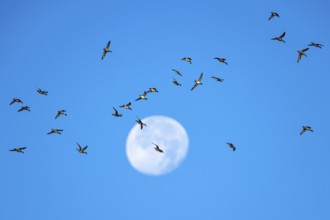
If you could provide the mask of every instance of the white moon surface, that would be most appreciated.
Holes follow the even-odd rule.
[[[142,119],[142,122],[147,125],[141,131],[140,125],[136,124],[131,130],[127,138],[126,145],[126,154],[131,165],[139,172],[150,175],[160,175],[168,173],[172,171],[179,166],[184,159],[188,151],[189,145],[189,141],[187,133],[182,125],[172,118],[164,116],[152,116]],[[160,153],[155,150],[153,143],[157,144],[165,153]]]

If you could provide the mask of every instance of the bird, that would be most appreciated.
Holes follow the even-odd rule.
[[[86,146],[82,148],[78,142],[77,141],[78,148],[75,149],[80,153],[85,154],[86,154],[88,153],[84,151],[88,148],[88,145],[86,145]]]
[[[139,96],[136,100],[135,98],[135,101],[142,100],[147,100],[147,96],[146,98],[147,94],[147,93],[145,90],[144,93],[140,95]]]
[[[112,41],[108,41],[108,42],[105,48],[103,48],[102,60],[103,60],[108,52],[112,53],[113,52],[109,49],[111,42]]]
[[[123,105],[119,106],[119,107],[131,110],[133,109],[129,106],[131,106],[131,102],[130,102],[127,104]]]
[[[309,126],[302,126],[303,129],[302,130],[300,133],[300,135],[301,135],[307,131],[313,132],[312,128]]]
[[[321,44],[312,42],[307,46],[313,46],[314,47],[321,48],[324,46]]]
[[[158,93],[158,90],[155,88],[149,88],[149,91],[148,89],[147,93],[151,93],[156,92]]]
[[[227,143],[232,150],[235,151],[236,149],[236,147],[231,143]]]
[[[271,12],[271,14],[269,18],[267,19],[270,20],[275,17],[280,17],[278,13],[274,12]]]
[[[192,64],[191,60],[193,60],[189,57],[184,57],[180,60],[183,60],[190,63],[191,64]]]
[[[214,76],[210,77],[217,81],[221,82],[225,81],[222,79]]]
[[[172,81],[173,83],[173,84],[177,86],[181,86],[181,85],[174,77]]]
[[[141,119],[139,119],[136,115],[137,119],[136,122],[140,125],[141,131],[143,128],[143,126],[148,126],[144,123],[143,123]]]
[[[38,91],[37,92],[42,95],[46,95],[47,96],[48,95],[48,91],[41,90],[40,88],[36,90]]]
[[[194,86],[191,88],[191,91],[195,89],[198,85],[203,85],[201,81],[203,77],[203,73],[202,72],[197,80],[194,80],[195,82]]]
[[[227,63],[225,58],[223,58],[215,57],[214,59],[218,60],[218,61],[223,63],[227,65],[229,64]]]
[[[23,106],[18,110],[18,112],[25,111],[23,110],[28,111],[30,112],[30,107],[28,106]]]
[[[178,75],[182,76],[182,74],[177,70],[176,69],[172,69],[172,71],[173,71]]]
[[[62,131],[63,133],[63,130],[61,129],[51,129],[51,131],[47,133],[47,135],[54,134],[60,134],[60,136]]]
[[[66,111],[67,110],[59,110],[56,115],[55,118],[56,119],[60,116],[62,115],[67,116]]]
[[[296,51],[298,52],[298,57],[297,62],[298,64],[302,56],[308,56],[304,53],[308,50],[309,50],[309,48],[305,48],[301,50]]]
[[[8,150],[11,151],[20,153],[24,153],[23,149],[24,151],[26,148],[27,147],[22,147],[20,148],[16,148]]]
[[[118,117],[122,117],[122,114],[118,114],[120,113],[113,107],[113,108],[115,112],[115,113],[112,114],[113,116]]]
[[[158,144],[152,143],[153,144],[157,147],[154,147],[155,150],[160,153],[164,153],[162,149],[159,149],[161,148],[157,145]]]
[[[281,36],[272,38],[271,40],[276,40],[280,41],[284,43],[286,43],[283,39],[284,35],[285,37],[286,32],[283,32]]]
[[[13,99],[10,103],[9,105],[11,105],[15,103],[24,103],[20,100],[22,99],[17,98],[13,98]]]

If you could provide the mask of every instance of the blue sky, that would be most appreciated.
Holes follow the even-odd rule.
[[[31,219],[146,219],[254,219],[329,219],[330,191],[329,132],[329,84],[328,39],[330,39],[328,3],[320,0],[286,1],[161,1],[32,1],[27,2],[15,1],[2,1],[0,5],[1,35],[0,96],[1,132],[0,149],[1,179],[0,184],[0,219],[12,220]],[[132,168],[127,159],[125,149],[127,135],[135,123],[136,115],[140,118],[156,115],[172,117],[184,126],[189,136],[189,151],[184,162],[174,172],[158,177],[143,175]],[[150,94],[148,101],[132,103],[133,112],[121,110],[124,116],[117,119],[111,115],[113,108],[133,100],[149,87],[156,87],[160,94]],[[324,49],[311,48],[298,64],[296,51],[306,47],[312,41],[324,44]],[[21,104],[7,105],[15,96],[31,107],[31,112],[16,112]],[[76,142],[89,146],[87,156],[76,153]],[[102,49],[110,39],[112,52],[101,61]],[[203,85],[189,91],[202,71],[204,75]],[[7,151],[13,147],[27,146],[25,155]],[[269,40],[285,32],[286,44]],[[62,135],[46,135],[52,128],[65,129]],[[314,131],[299,135],[302,125],[311,125]],[[53,119],[59,109],[66,109],[69,116]],[[281,17],[267,21],[271,11],[277,11]],[[226,57],[229,66],[218,62],[213,57]],[[38,87],[50,92],[47,97],[37,94]],[[236,152],[231,151],[226,142],[233,142],[237,148]],[[171,82],[174,76],[183,86],[175,87]],[[211,75],[225,79],[220,84],[212,80]],[[184,56],[192,57],[192,64],[181,61]],[[171,69],[181,70],[183,77],[176,76]]]

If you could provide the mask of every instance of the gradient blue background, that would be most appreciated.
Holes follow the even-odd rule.
[[[329,74],[330,4],[324,0],[262,1],[145,1],[14,1],[5,0],[0,2],[0,61],[0,135],[0,220],[79,219],[158,219],[231,219],[276,220],[280,219],[321,220],[330,219],[330,176],[329,111],[330,78]],[[186,159],[178,169],[167,175],[154,177],[141,174],[132,168],[127,159],[125,150],[126,136],[134,125],[136,115],[141,118],[153,115],[164,115],[174,118],[186,128],[190,139],[190,148]],[[133,100],[150,87],[156,87],[160,94],[148,94],[149,101],[132,102],[132,112],[119,109],[125,115],[121,118],[112,117],[112,108]],[[326,45],[323,49],[311,48],[297,65],[297,50],[305,48],[312,40]],[[31,107],[31,112],[16,113],[21,104],[7,105],[15,96]],[[113,52],[101,61],[102,49],[111,39]],[[89,146],[87,156],[76,153],[76,142]],[[190,92],[191,88],[201,72],[204,72],[203,85]],[[28,146],[25,155],[7,151],[13,147]],[[286,44],[269,40],[279,35],[287,31]],[[311,125],[315,132],[299,135],[302,125]],[[56,111],[65,108],[69,116],[54,120]],[[45,135],[52,128],[65,129],[62,135]],[[271,11],[277,11],[281,17],[267,21]],[[214,57],[227,57],[228,66],[217,62]],[[48,97],[37,94],[37,87],[49,91]],[[192,65],[180,60],[185,56],[192,57]],[[183,86],[175,87],[171,82],[174,76]],[[235,143],[237,152],[231,151],[226,142]],[[180,70],[184,77],[175,76],[172,68]],[[210,76],[217,76],[225,80],[219,84]]]

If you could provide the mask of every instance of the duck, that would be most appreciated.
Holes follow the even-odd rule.
[[[312,42],[307,46],[318,47],[316,48],[321,48],[324,46],[321,44]]]
[[[302,130],[300,133],[300,135],[301,135],[307,131],[313,132],[312,128],[309,126],[302,126],[303,129]]]
[[[147,100],[147,96],[146,98],[147,94],[147,93],[145,90],[144,93],[140,95],[139,96],[136,100],[135,98],[135,101],[142,100]]]
[[[56,119],[60,116],[62,115],[67,116],[66,111],[67,110],[59,110],[56,115],[55,118]]]
[[[227,143],[230,148],[234,151],[236,151],[236,146],[235,148],[234,144],[230,143]]]
[[[105,48],[103,48],[102,60],[103,60],[108,52],[112,53],[113,52],[109,49],[111,42],[112,41],[108,41],[108,42]]]
[[[304,53],[308,50],[309,50],[309,48],[305,48],[301,50],[296,51],[298,52],[298,56],[297,63],[299,63],[299,60],[300,62],[302,56],[308,56]]]
[[[179,86],[181,86],[181,84],[174,78],[173,77],[173,81],[172,81],[174,85]]]
[[[287,32],[283,32],[281,36],[272,38],[271,40],[277,40],[281,42],[286,43],[283,39],[286,33]]]
[[[154,149],[158,152],[160,153],[164,153],[165,152],[161,149],[160,148],[157,144],[153,143],[151,143],[155,145]]]
[[[227,63],[225,58],[223,58],[215,57],[214,59],[218,60],[218,61],[223,63],[227,65],[229,64]]]
[[[127,104],[123,105],[119,106],[119,107],[131,110],[133,109],[129,106],[131,106],[131,102],[130,102]]]
[[[42,95],[46,95],[47,96],[48,95],[48,91],[45,91],[39,88],[38,90],[37,88],[37,92]]]
[[[197,80],[195,80],[195,84],[194,85],[191,89],[191,91],[195,89],[198,85],[203,85],[201,81],[203,77],[203,73],[202,72]]]
[[[61,135],[61,131],[62,132],[64,131],[61,129],[51,129],[51,131],[46,134],[48,135],[53,134],[57,134]]]
[[[191,61],[193,60],[189,57],[184,57],[180,60],[183,60],[190,63],[191,64],[193,63]]]
[[[148,93],[158,92],[156,93],[160,92],[155,88],[148,88],[150,89],[146,92]]]
[[[113,108],[115,112],[115,113],[112,114],[113,116],[118,117],[122,117],[122,114],[118,114],[120,113],[113,107]]]
[[[80,153],[84,154],[88,154],[87,153],[85,150],[89,147],[88,146],[87,144],[86,146],[82,148],[78,142],[77,141],[78,148],[75,149]]]
[[[143,128],[143,126],[148,126],[144,123],[143,123],[141,119],[139,119],[136,115],[137,119],[136,122],[140,125],[141,131]]]
[[[182,75],[178,70],[174,69],[171,70],[174,71],[176,74],[181,76],[182,78]]]
[[[8,104],[11,105],[15,103],[23,103],[21,99],[17,98],[13,98],[13,100]]]
[[[30,107],[28,106],[22,106],[18,111],[18,112],[25,111],[29,111],[30,113]]]
[[[210,77],[217,81],[221,82],[225,81],[222,79],[214,76]]]
[[[271,14],[269,18],[267,19],[270,20],[275,17],[280,17],[278,13],[276,12],[271,12]]]
[[[23,149],[24,151],[26,148],[27,147],[22,147],[20,148],[16,148],[8,150],[11,151],[20,153],[24,153]]]

